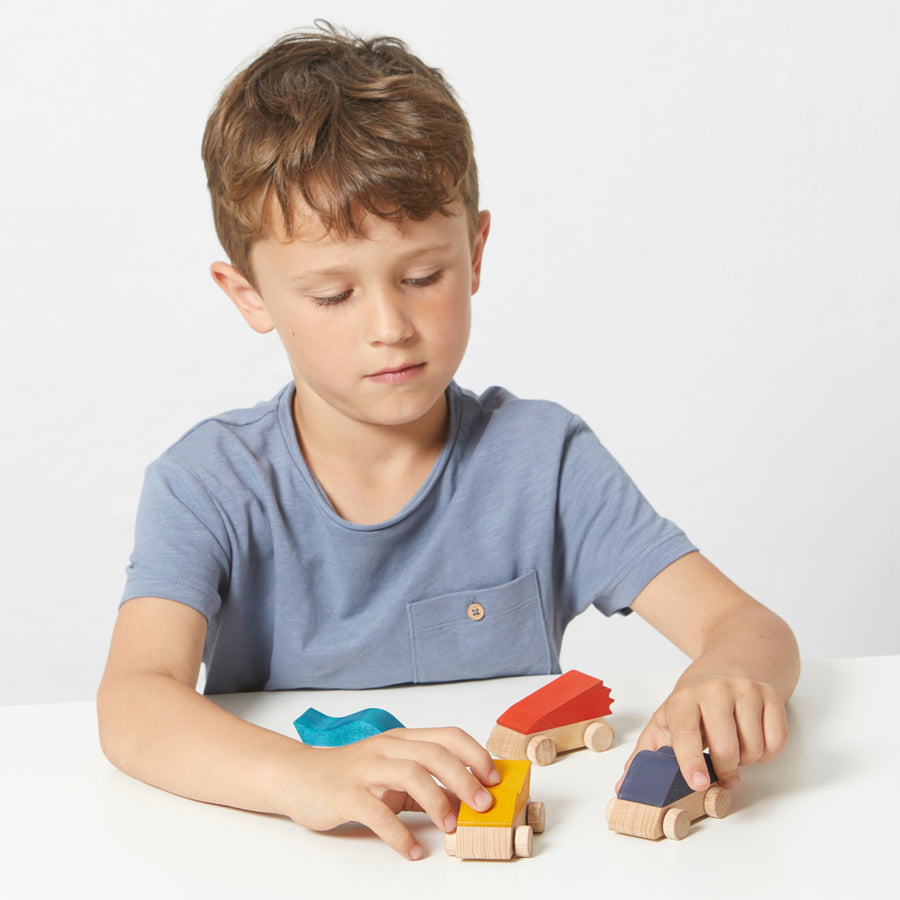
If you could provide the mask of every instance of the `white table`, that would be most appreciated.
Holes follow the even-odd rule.
[[[0,707],[0,748],[3,776],[0,835],[0,892],[5,898],[64,897],[82,889],[99,898],[308,897],[556,897],[562,891],[584,897],[807,897],[852,892],[859,897],[897,887],[897,813],[900,807],[900,657],[807,662],[790,710],[791,743],[775,763],[746,768],[729,818],[696,822],[686,840],[651,842],[615,834],[605,828],[604,809],[639,731],[678,675],[674,670],[618,673],[592,671],[613,688],[616,743],[604,754],[580,751],[561,757],[553,766],[532,769],[532,797],[546,803],[547,830],[535,838],[534,857],[503,863],[459,861],[444,855],[442,836],[423,816],[406,816],[429,855],[418,863],[407,862],[359,826],[348,825],[328,834],[313,834],[287,820],[191,802],[139,783],[112,769],[99,752],[93,703]],[[293,719],[310,705],[335,716],[370,706],[385,707],[410,727],[457,723],[484,742],[495,719],[505,708],[550,679],[528,678],[360,692],[296,692],[226,696],[218,701],[238,715],[291,736]]]

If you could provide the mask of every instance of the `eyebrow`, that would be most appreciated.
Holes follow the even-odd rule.
[[[291,279],[291,283],[301,284],[312,279],[344,276],[347,271],[346,267],[339,266],[320,269],[313,269],[305,271]],[[442,244],[426,246],[412,250],[400,257],[401,262],[408,263],[428,254],[441,254],[452,248],[450,241]]]

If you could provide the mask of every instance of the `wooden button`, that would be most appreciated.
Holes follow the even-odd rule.
[[[483,606],[477,603],[471,603],[467,609],[467,616],[474,621],[479,621],[484,618],[485,612]]]

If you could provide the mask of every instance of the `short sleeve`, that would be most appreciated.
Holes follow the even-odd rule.
[[[677,526],[657,513],[624,470],[581,419],[573,417],[567,436],[560,471],[558,522],[559,533],[557,565],[564,571],[563,582],[571,615],[577,615],[592,603],[606,615],[630,611],[628,607],[650,580],[678,558],[697,549]]]
[[[122,602],[141,596],[161,597],[181,602],[198,610],[209,620],[219,609],[230,571],[230,543],[221,510],[198,478],[181,464],[164,456],[150,465],[146,472],[136,519],[134,548],[126,572],[127,576]]]

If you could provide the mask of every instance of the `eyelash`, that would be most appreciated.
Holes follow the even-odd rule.
[[[341,294],[329,297],[311,297],[317,306],[331,306],[340,304],[350,296],[351,291],[346,291]]]
[[[415,278],[405,279],[403,283],[415,288],[424,288],[437,283],[443,277],[443,270],[438,270],[427,276],[420,278]],[[316,305],[321,306],[330,306],[339,305],[349,298],[352,292],[349,290],[337,295],[326,297],[314,297],[312,298]]]

